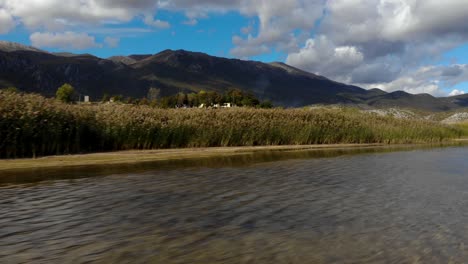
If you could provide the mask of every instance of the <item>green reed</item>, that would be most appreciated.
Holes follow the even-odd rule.
[[[71,105],[58,102],[38,95],[0,92],[0,158],[36,157],[50,155],[138,149],[231,146],[279,145],[351,143],[383,143],[387,144],[402,143],[440,142],[449,139],[458,138],[466,134],[467,130],[459,126],[451,126],[420,119],[399,119],[392,117],[384,117],[350,108],[276,109],[235,108],[231,109],[159,109],[146,106],[115,104],[83,105]]]

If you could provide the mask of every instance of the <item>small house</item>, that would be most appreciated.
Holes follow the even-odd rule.
[[[231,108],[235,106],[233,103],[224,103],[222,107],[225,108]]]

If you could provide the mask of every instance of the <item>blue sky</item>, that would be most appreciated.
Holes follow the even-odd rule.
[[[203,52],[217,56],[265,61],[282,61],[302,69],[322,75],[335,80],[368,88],[377,87],[387,91],[402,90],[412,93],[428,93],[438,96],[468,92],[468,34],[464,22],[468,9],[468,5],[462,0],[255,0],[71,0],[0,0],[0,39],[30,45],[49,51],[65,51],[77,53],[90,53],[103,58],[116,55],[153,54],[166,49],[183,49]]]

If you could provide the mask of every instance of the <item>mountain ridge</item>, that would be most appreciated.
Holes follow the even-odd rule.
[[[356,105],[366,107],[401,107],[435,111],[444,111],[468,106],[468,96],[460,96],[437,98],[430,95],[414,95],[402,91],[386,92],[379,89],[366,89],[337,82],[322,76],[299,69],[281,62],[266,63],[255,61],[249,61],[211,56],[205,53],[182,50],[165,50],[155,54],[148,54],[110,57],[106,59],[87,54],[51,53],[32,47],[16,43],[0,41],[0,88],[13,85],[24,91],[38,93],[48,96],[53,96],[57,88],[64,83],[71,83],[79,93],[89,95],[96,100],[107,94],[120,94],[127,96],[140,98],[146,96],[150,88],[160,88],[162,97],[182,92],[197,92],[201,90],[223,92],[233,89],[238,89],[253,93],[262,100],[271,100],[277,105],[295,107],[316,104],[333,104]]]

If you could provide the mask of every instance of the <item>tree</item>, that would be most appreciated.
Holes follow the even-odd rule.
[[[269,109],[274,107],[273,106],[273,105],[271,101],[267,100],[265,101],[264,101],[258,106],[261,108]]]
[[[230,103],[234,103],[236,105],[242,105],[242,101],[244,97],[243,93],[241,90],[237,89],[231,89],[227,94],[227,99]]]
[[[194,93],[191,93],[187,95],[188,106],[189,105],[191,107],[198,107],[199,104],[198,99],[198,95]]]
[[[160,104],[161,108],[172,108],[176,106],[177,104],[177,97],[176,95],[174,96],[169,96],[161,98],[161,102]]]
[[[254,107],[260,104],[260,101],[256,98],[254,94],[248,93],[250,94],[244,94],[241,103],[244,106],[250,107]]]
[[[66,83],[59,87],[56,93],[56,98],[61,101],[67,103],[73,102],[74,88],[69,84]]]
[[[211,106],[216,103],[217,93],[212,91],[207,93],[207,99],[206,99],[208,107],[209,106]]]
[[[204,104],[206,107],[208,104],[207,92],[206,92],[203,90],[201,90],[198,94],[198,98],[199,104]]]
[[[216,92],[215,99],[215,103],[217,104],[224,105],[222,104],[226,103],[225,96],[221,94],[217,93]]]

